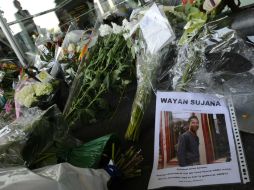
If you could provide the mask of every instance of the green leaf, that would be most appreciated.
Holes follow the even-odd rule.
[[[90,116],[93,118],[95,118],[95,112],[91,109],[85,109],[85,112]]]
[[[122,83],[123,85],[127,85],[131,83],[131,81],[129,80],[122,80]]]
[[[99,163],[103,154],[106,153],[107,155],[111,155],[112,149],[111,151],[112,143],[116,144],[120,144],[118,138],[114,135],[107,135],[91,141],[80,146],[76,148],[73,148],[68,155],[68,159],[67,161],[71,164],[78,167],[89,168],[97,168],[99,167]]]
[[[109,90],[110,82],[109,74],[108,72],[103,82],[108,90]]]
[[[100,107],[100,108],[104,109],[108,107],[108,105],[107,101],[102,98],[98,98],[97,100]]]
[[[135,59],[136,55],[134,47],[132,47],[131,50],[132,58]]]
[[[125,42],[127,42],[127,47],[130,49],[132,47],[132,43],[130,39],[129,39]]]
[[[118,70],[114,70],[112,74],[112,81],[113,79],[112,83],[114,83],[120,79],[119,74],[120,76],[121,70],[122,69],[116,69]]]
[[[90,87],[92,88],[96,88],[94,87],[98,86],[98,80],[96,78],[94,79],[90,82]]]
[[[186,5],[185,6],[185,12],[188,13],[189,13],[192,6],[189,1],[188,1]]]
[[[204,0],[195,0],[195,3],[197,7],[201,7],[199,6],[203,5]]]
[[[71,101],[76,103],[68,104],[71,106],[66,109],[65,114],[68,119],[68,123],[79,119],[85,118],[87,113],[87,118],[88,118],[85,122],[90,120],[89,116],[95,115],[98,120],[97,115],[99,109],[101,112],[101,108],[105,107],[105,102],[100,99],[106,96],[109,90],[119,93],[123,89],[123,85],[122,81],[124,75],[124,79],[133,79],[133,76],[128,76],[129,73],[134,74],[132,65],[135,57],[135,51],[133,50],[131,40],[127,41],[120,35],[112,34],[105,37],[99,37],[95,45],[91,49],[89,55],[89,63],[84,66],[84,70],[81,71],[81,73],[83,81],[79,80],[73,89],[77,89],[75,90],[72,97],[74,97]],[[94,113],[89,115],[83,108],[90,108]],[[79,93],[75,96],[76,91],[78,91]]]
[[[199,13],[200,11],[198,8],[194,7],[190,7],[189,11],[191,12],[189,13]]]

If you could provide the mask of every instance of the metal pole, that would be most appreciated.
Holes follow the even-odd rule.
[[[0,9],[0,27],[2,30],[5,36],[9,42],[11,46],[18,58],[22,66],[25,68],[27,67],[26,61],[27,61],[24,53],[20,47],[16,40],[12,34],[12,33],[3,16],[2,17],[2,12]]]

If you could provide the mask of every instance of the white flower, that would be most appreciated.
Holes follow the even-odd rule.
[[[126,20],[128,19],[124,19],[122,23],[124,30],[129,32],[132,28],[132,24],[131,23]]]
[[[76,53],[79,53],[81,50],[81,46],[79,45],[77,45],[76,49]]]
[[[105,25],[101,25],[99,29],[100,35],[101,37],[102,35],[102,37],[112,33],[113,32],[112,28],[108,25],[104,24]]]
[[[136,20],[132,20],[134,21],[128,22],[125,18],[122,23],[123,32],[123,36],[126,40],[127,39],[131,37],[133,33],[135,33],[139,26],[139,22]]]
[[[67,49],[69,53],[72,53],[76,51],[76,49],[75,44],[71,43],[70,43]]]
[[[123,28],[120,26],[114,23],[112,23],[113,28],[113,32],[114,34],[118,34],[123,32]]]

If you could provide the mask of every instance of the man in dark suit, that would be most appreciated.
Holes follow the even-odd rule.
[[[20,23],[22,30],[26,30],[31,38],[33,35],[37,35],[38,34],[37,27],[32,18],[30,18],[31,16],[29,12],[27,11],[29,10],[23,10],[23,8],[21,6],[20,2],[18,0],[14,0],[13,3],[14,5],[18,10],[15,14],[16,19],[19,20],[26,19],[26,18],[28,19],[21,22]]]

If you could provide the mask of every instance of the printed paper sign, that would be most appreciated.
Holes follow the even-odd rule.
[[[222,98],[213,95],[193,93],[173,92],[157,92],[156,109],[155,133],[154,156],[154,160],[153,169],[148,188],[151,189],[168,186],[193,186],[217,184],[236,183],[240,183],[241,181],[236,149],[234,140],[230,115],[226,101]]]

